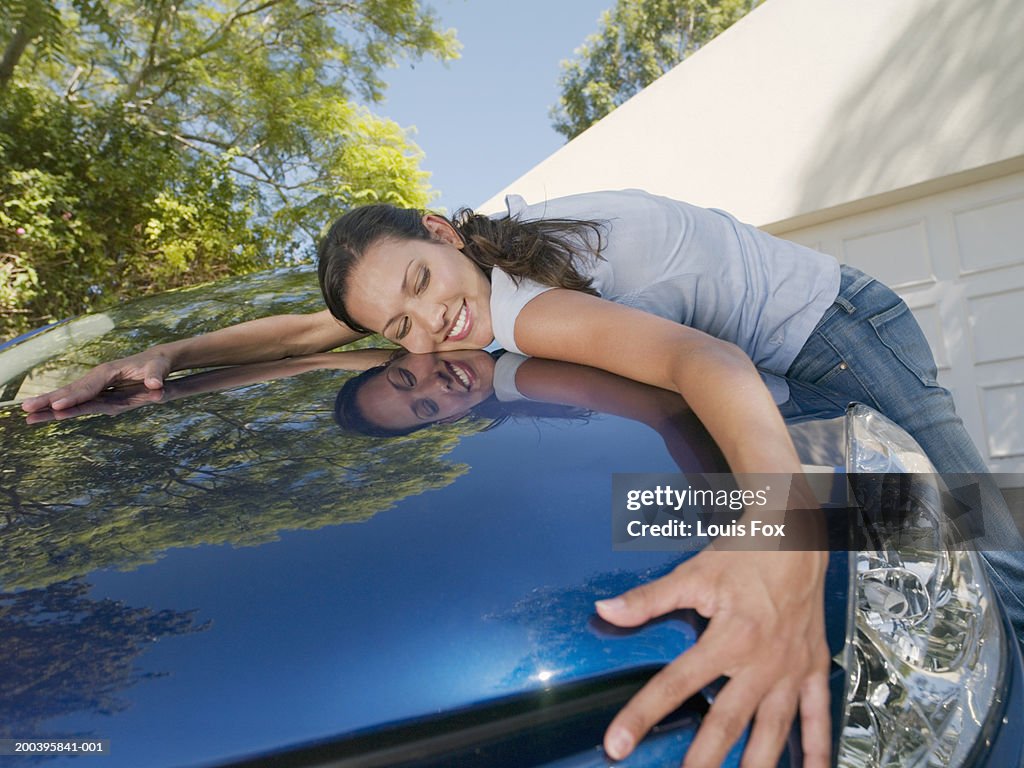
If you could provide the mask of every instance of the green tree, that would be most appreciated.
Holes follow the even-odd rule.
[[[455,58],[458,47],[453,32],[439,29],[437,17],[414,0],[231,0],[222,3],[158,0],[13,0],[0,5],[0,338],[46,321],[109,305],[116,300],[309,257],[313,238],[338,211],[356,203],[383,200],[402,205],[425,205],[429,200],[427,174],[420,169],[421,154],[401,127],[360,105],[381,101],[385,87],[379,73],[401,58]]]
[[[311,529],[366,520],[408,497],[449,485],[468,468],[445,458],[463,437],[483,428],[477,421],[438,426],[406,437],[386,440],[342,433],[332,419],[331,402],[349,374],[319,370],[296,377],[139,409],[116,417],[84,417],[25,430],[18,414],[0,410],[0,434],[6,439],[19,435],[3,458],[0,485],[0,585],[4,589],[40,587],[106,567],[127,570],[156,561],[166,549],[207,544],[257,545],[276,539],[281,530]]]
[[[550,109],[554,128],[569,139],[574,138],[723,31],[764,0],[617,0],[614,8],[601,14],[599,32],[588,37],[582,46],[576,50],[574,59],[563,62],[559,85],[561,92],[559,103]]]
[[[448,456],[462,438],[482,430],[487,424],[473,418],[386,440],[341,431],[333,418],[334,397],[351,373],[320,369],[289,378],[194,396],[109,417],[96,414],[32,426],[14,407],[0,408],[0,569],[0,590],[39,588],[105,568],[129,570],[158,559],[166,549],[213,544],[252,546],[276,539],[279,531],[317,528],[368,519],[408,497],[448,486],[469,469]],[[322,301],[314,274],[308,268],[296,267],[138,299],[105,312],[113,330],[94,339],[63,345],[59,355],[36,366],[32,375],[74,376],[74,372],[170,338],[193,336],[222,325],[274,313],[314,311]]]

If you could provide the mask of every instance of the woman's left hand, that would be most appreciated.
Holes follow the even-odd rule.
[[[692,608],[711,621],[695,645],[654,676],[617,715],[605,734],[605,751],[614,759],[624,759],[651,727],[690,697],[721,676],[730,678],[711,706],[685,758],[685,766],[718,766],[752,719],[754,724],[742,759],[742,766],[775,766],[799,708],[805,768],[826,768],[830,763],[831,739],[828,680],[830,657],[824,630],[823,587],[828,553],[811,551],[761,552],[716,550],[714,543],[664,577],[596,605],[602,618],[618,626],[635,626],[676,609]]]

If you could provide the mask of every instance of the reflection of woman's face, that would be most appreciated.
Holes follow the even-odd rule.
[[[494,362],[489,353],[479,350],[462,350],[449,352],[426,354],[406,354],[387,365],[382,372],[365,383],[356,395],[355,404],[367,420],[385,429],[400,430],[460,417],[492,395]]]

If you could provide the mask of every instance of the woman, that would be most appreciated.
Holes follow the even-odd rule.
[[[335,223],[320,249],[319,275],[329,313],[260,319],[106,364],[70,386],[25,402],[26,410],[68,407],[121,380],[142,380],[157,389],[168,371],[218,362],[240,363],[331,349],[372,330],[416,353],[483,347],[494,341],[524,354],[590,365],[681,394],[715,439],[734,472],[800,476],[801,466],[778,411],[754,366],[822,386],[833,396],[868,402],[904,425],[933,457],[940,471],[984,471],[984,465],[952,410],[950,394],[937,386],[928,345],[905,305],[886,287],[822,254],[767,235],[726,215],[636,191],[583,194],[528,207],[511,197],[507,217],[492,219],[463,212],[452,222],[440,216],[376,205],[354,210]],[[827,681],[829,660],[823,632],[822,595],[825,552],[722,552],[713,546],[664,578],[597,606],[602,618],[630,627],[677,608],[694,607],[711,621],[697,645],[654,677],[617,716],[606,733],[605,748],[614,759],[624,758],[646,731],[681,702],[723,674],[729,677],[689,751],[688,764],[717,765],[751,718],[755,719],[745,754],[752,765],[773,764],[799,707],[806,766],[827,766],[830,746]]]
[[[557,399],[536,400],[519,396],[515,384],[516,372],[528,361],[528,370],[538,364],[565,365],[554,361],[530,359],[500,350],[490,353],[480,350],[464,350],[422,355],[413,354],[400,350],[382,365],[362,372],[346,381],[335,398],[334,419],[344,430],[374,437],[400,437],[438,423],[445,424],[472,418],[487,425],[481,428],[486,431],[513,417],[574,419],[587,417],[591,411],[573,404],[570,392]],[[604,374],[591,369],[579,369]]]

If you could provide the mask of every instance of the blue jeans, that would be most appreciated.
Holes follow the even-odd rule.
[[[980,507],[986,540],[999,542],[999,550],[984,551],[992,580],[1018,636],[1024,644],[1024,541],[1006,506],[1005,500],[955,410],[951,393],[938,384],[936,367],[928,342],[908,307],[891,289],[854,268],[843,265],[839,297],[825,313],[787,372],[788,377],[816,386],[838,401],[866,403],[900,425],[918,442],[940,474],[971,474],[980,492]]]

